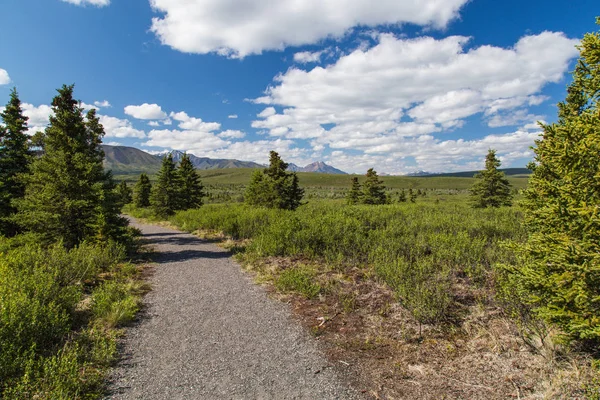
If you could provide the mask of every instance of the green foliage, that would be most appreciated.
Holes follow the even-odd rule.
[[[476,175],[477,180],[470,190],[474,207],[480,208],[491,207],[510,206],[512,203],[512,198],[511,187],[503,172],[499,171],[498,168],[501,164],[497,158],[495,150],[490,149],[486,157],[485,170]]]
[[[523,301],[531,306],[545,320],[556,324],[571,338],[599,341],[600,334],[600,165],[598,156],[600,149],[600,33],[590,33],[585,35],[579,47],[580,57],[576,66],[566,100],[559,104],[559,122],[542,126],[544,132],[542,138],[535,143],[535,162],[531,166],[533,172],[523,203],[529,235],[526,243],[517,247],[518,257],[514,264],[504,267],[522,286]]]
[[[352,183],[351,188],[346,197],[346,201],[348,205],[353,205],[361,203],[362,198],[362,194],[361,187],[359,182],[358,177],[353,177],[351,181]]]
[[[139,305],[137,299],[131,295],[131,290],[119,282],[109,281],[104,283],[95,290],[92,299],[92,305],[91,310],[97,322],[106,327],[114,327],[128,323],[132,320],[139,309]]]
[[[406,191],[403,189],[402,189],[399,194],[398,199],[399,202],[402,203],[407,202],[407,198]]]
[[[188,154],[183,154],[178,170],[181,183],[180,192],[180,209],[184,210],[201,207],[203,204],[203,198],[206,195],[203,190],[204,189],[199,176],[192,163]]]
[[[77,101],[73,97],[73,86],[62,86],[52,103],[54,115],[50,117],[50,124],[44,134],[44,154],[33,161],[30,168],[31,174],[26,176],[26,189],[24,198],[16,203],[19,211],[14,218],[27,230],[37,234],[45,244],[61,241],[66,247],[71,248],[85,240],[107,241],[112,240],[122,240],[127,234],[127,220],[119,216],[120,206],[115,191],[115,184],[110,173],[104,171],[102,163],[104,155],[100,146],[104,131],[94,110],[89,111],[85,119]]]
[[[17,211],[12,203],[16,199],[22,198],[25,193],[25,186],[20,176],[27,173],[32,153],[29,149],[29,138],[26,133],[28,117],[24,116],[17,90],[13,89],[9,101],[0,116],[5,124],[0,126],[0,235],[12,236],[19,232],[18,225],[10,219]]]
[[[86,322],[80,306],[94,281],[102,274],[118,275],[119,263],[124,257],[124,248],[113,244],[104,246],[84,244],[70,250],[59,244],[45,248],[37,244],[25,244],[12,249],[3,241],[0,245],[0,363],[0,397],[10,399],[14,398],[69,399],[86,396],[99,397],[105,373],[116,352],[115,337],[108,331],[91,328],[96,322],[90,321],[90,328],[85,327]],[[102,297],[95,292],[105,293],[106,284],[92,290],[92,298]],[[119,281],[120,289],[128,287]]]
[[[409,190],[408,197],[411,203],[415,203],[417,198],[417,194],[411,187]]]
[[[150,207],[150,198],[152,187],[150,180],[146,174],[142,173],[139,179],[134,188],[133,201],[135,207],[139,208]]]
[[[372,168],[367,171],[366,178],[363,186],[363,190],[362,203],[371,205],[386,204],[388,200],[385,193],[385,188],[383,185],[383,181],[380,180],[375,170]]]
[[[278,276],[275,282],[276,287],[282,291],[293,291],[298,292],[307,298],[314,298],[321,292],[321,286],[314,282],[315,272],[306,266],[299,266],[286,269]]]
[[[133,192],[131,188],[129,187],[125,181],[121,181],[117,187],[116,190],[119,199],[119,203],[124,206],[125,205],[131,203],[133,199],[132,196]]]
[[[258,170],[253,173],[249,184],[245,193],[245,202],[250,205],[289,210],[295,210],[300,206],[304,191],[299,185],[299,181],[296,173],[292,173],[286,172],[288,164],[283,161],[275,151],[270,151],[270,165],[262,172]]]
[[[246,250],[247,257],[298,257],[329,265],[349,265],[364,268],[373,267],[377,275],[394,289],[402,303],[423,323],[433,323],[445,320],[452,309],[453,290],[450,284],[456,276],[464,276],[476,285],[486,285],[492,273],[490,266],[507,258],[508,251],[498,245],[503,240],[521,237],[519,211],[510,208],[494,209],[471,209],[463,204],[406,203],[376,207],[360,206],[347,207],[335,202],[311,202],[295,212],[233,204],[204,206],[202,210],[192,210],[178,213],[169,220],[186,231],[205,229],[224,233],[236,239],[252,239]],[[286,282],[302,282],[304,278],[297,277],[293,274],[308,275],[304,272],[285,272],[293,276],[284,278]],[[289,290],[303,291],[297,288]]]
[[[161,168],[157,176],[157,180],[152,189],[150,202],[155,214],[160,217],[165,218],[175,213],[180,207],[180,200],[179,195],[181,182],[175,163],[170,153],[163,158]]]

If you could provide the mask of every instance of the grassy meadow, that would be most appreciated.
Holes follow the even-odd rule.
[[[198,209],[177,212],[168,221],[179,229],[219,241],[233,252],[246,268],[276,296],[291,304],[294,312],[308,330],[325,344],[330,359],[348,367],[358,378],[359,386],[377,398],[459,398],[502,399],[510,397],[569,398],[596,398],[600,384],[597,368],[586,356],[553,342],[554,331],[537,319],[515,299],[514,292],[504,280],[500,266],[514,261],[508,242],[524,240],[523,217],[517,203],[511,207],[480,209],[471,207],[468,190],[475,178],[460,177],[381,177],[393,204],[379,206],[347,205],[344,199],[352,176],[299,173],[300,183],[305,190],[304,204],[294,211],[252,207],[243,203],[243,195],[251,170],[200,171],[207,193],[207,204]],[[516,199],[527,183],[527,177],[509,177]],[[151,210],[127,208],[127,212],[137,217],[153,219]],[[399,194],[410,189],[418,195],[414,202],[399,202]]]

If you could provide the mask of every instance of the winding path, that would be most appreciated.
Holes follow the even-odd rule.
[[[231,258],[228,252],[191,235],[167,228],[133,222],[133,225],[140,229],[149,245],[156,250],[154,271],[150,279],[153,289],[145,298],[145,308],[136,324],[127,330],[122,347],[122,359],[114,370],[109,387],[109,399],[312,399],[354,399],[358,397],[336,373],[329,363],[319,352],[315,343],[291,317],[288,306],[268,298],[263,288],[252,283],[250,279]]]

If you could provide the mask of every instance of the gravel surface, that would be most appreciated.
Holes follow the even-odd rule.
[[[145,239],[156,251],[154,271],[150,279],[153,289],[145,298],[145,308],[136,324],[127,329],[122,346],[122,359],[111,374],[108,399],[354,399],[358,396],[337,374],[333,367],[319,352],[313,339],[291,318],[289,307],[268,297],[264,289],[252,283],[251,279],[231,258],[228,252],[191,235],[167,228],[134,223],[142,231]]]

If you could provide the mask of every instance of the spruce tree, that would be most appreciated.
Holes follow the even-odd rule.
[[[405,202],[407,202],[407,197],[406,193],[404,189],[403,188],[399,194],[399,196],[398,201],[402,203]]]
[[[351,180],[351,187],[346,197],[347,204],[351,205],[355,205],[360,203],[362,198],[362,194],[361,187],[359,182],[358,177],[353,177]]]
[[[495,150],[490,149],[486,157],[485,166],[485,170],[475,175],[476,181],[473,185],[470,190],[473,206],[477,208],[508,206],[512,205],[512,198],[511,187],[503,172],[499,171],[498,168],[502,163],[497,159]]]
[[[408,196],[411,203],[416,203],[417,195],[417,193],[411,188],[410,187]]]
[[[179,175],[171,153],[162,158],[162,164],[157,176],[157,181],[153,187],[150,199],[151,205],[156,215],[162,218],[166,218],[174,214],[180,207],[180,183]]]
[[[295,172],[291,173],[286,171],[288,166],[280,157],[276,151],[270,151],[270,166],[262,171],[257,171],[253,173],[252,177],[244,196],[246,203],[250,205],[293,210],[299,207],[305,191],[299,185],[299,180]]]
[[[28,172],[31,155],[29,148],[29,138],[27,134],[27,125],[28,117],[24,116],[17,90],[13,89],[8,102],[4,110],[0,115],[4,125],[0,127],[0,235],[13,236],[18,232],[18,225],[10,219],[17,211],[13,203],[17,199],[21,199],[25,193],[25,187],[22,176]]]
[[[188,155],[184,154],[181,159],[178,169],[179,176],[181,181],[180,194],[180,207],[184,210],[198,208],[203,205],[203,197],[205,196],[204,189],[199,176],[192,163]]]
[[[512,279],[525,292],[525,299],[541,317],[557,325],[572,338],[600,341],[600,117],[600,32],[586,34],[578,47],[580,54],[565,101],[559,104],[558,122],[542,126],[544,135],[535,144],[535,161],[528,167],[533,170],[522,204],[529,233],[527,241],[524,245],[518,245],[519,257],[516,264],[507,268]]]
[[[385,192],[385,188],[383,185],[383,181],[380,180],[375,170],[372,168],[367,171],[365,183],[363,185],[363,198],[362,202],[365,204],[378,205],[387,203],[387,198]]]
[[[129,187],[125,181],[121,181],[117,187],[116,191],[119,198],[119,200],[120,204],[124,205],[128,204],[132,202],[132,189]]]
[[[146,173],[142,173],[139,179],[134,188],[133,202],[136,208],[142,208],[150,206],[150,197],[152,186],[150,181]]]
[[[15,218],[24,228],[36,234],[46,243],[61,241],[68,248],[74,247],[85,240],[105,241],[110,240],[124,240],[127,229],[127,220],[119,216],[120,209],[117,197],[114,190],[116,186],[110,172],[105,172],[103,168],[104,154],[101,147],[104,130],[93,109],[84,118],[82,110],[73,96],[74,86],[64,85],[52,101],[53,115],[43,137],[44,143],[44,154],[31,163],[30,172],[26,179],[26,189],[24,198],[17,202],[18,212]]]

